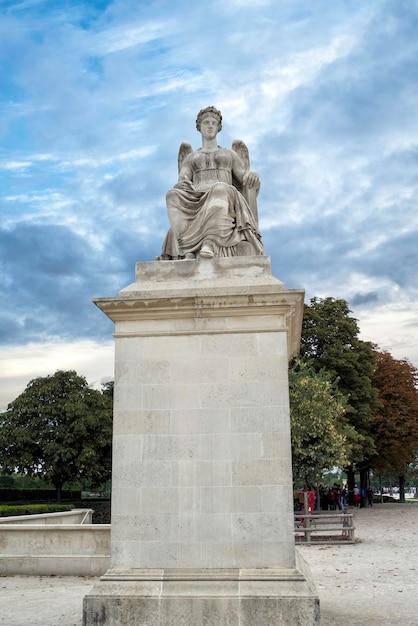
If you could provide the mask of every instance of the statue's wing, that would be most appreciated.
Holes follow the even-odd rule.
[[[235,139],[232,144],[232,150],[238,154],[242,161],[244,165],[246,170],[250,170],[250,162],[249,153],[248,149],[246,145],[243,141],[239,139]]]
[[[258,229],[258,219],[257,196],[260,186],[251,188],[245,187],[233,177],[233,184],[244,196],[247,201],[253,215],[256,224]],[[246,171],[250,171],[250,161],[248,148],[243,140],[235,139],[232,144],[232,150],[236,152],[242,161]]]
[[[180,173],[184,160],[193,150],[191,144],[187,142],[182,142],[179,149],[178,158],[178,171],[180,175]]]

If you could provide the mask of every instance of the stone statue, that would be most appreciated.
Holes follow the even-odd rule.
[[[243,141],[235,140],[231,149],[221,148],[217,142],[217,135],[222,127],[222,114],[215,107],[209,106],[198,113],[196,127],[202,137],[202,147],[194,151],[189,143],[183,142],[180,147],[178,157],[179,179],[172,189],[168,191],[166,198],[168,215],[171,226],[163,245],[160,260],[194,259],[199,255],[204,258],[263,255],[263,247],[258,229],[257,196],[260,186],[258,174],[250,170],[248,149]]]

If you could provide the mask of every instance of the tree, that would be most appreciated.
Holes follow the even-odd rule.
[[[378,390],[379,407],[374,416],[371,425],[371,433],[374,439],[375,455],[371,462],[374,469],[379,473],[390,471],[396,472],[399,478],[400,500],[404,502],[404,479],[409,465],[416,462],[418,447],[418,370],[406,359],[396,360],[386,351],[380,352],[376,350],[377,365],[373,380],[374,385]]]
[[[12,402],[0,417],[0,461],[3,472],[9,473],[20,472],[32,476],[39,476],[53,483],[56,489],[56,496],[59,503],[64,483],[84,478],[92,480],[98,483],[108,478],[111,470],[112,404],[112,389],[109,385],[103,392],[89,388],[85,378],[77,375],[75,371],[57,371],[54,375],[33,379],[22,394]]]
[[[358,436],[353,449],[353,460],[360,471],[362,484],[364,486],[369,465],[369,460],[374,451],[373,439],[370,434],[370,424],[377,407],[377,391],[372,383],[376,362],[376,356],[371,343],[360,340],[357,320],[350,315],[351,312],[345,300],[328,297],[324,299],[312,298],[309,305],[305,305],[301,343],[301,358],[312,365],[317,372],[326,370],[336,382],[341,393],[348,398],[346,410],[346,417],[350,425],[355,428]],[[354,488],[354,467],[351,463],[347,470],[347,479],[349,491]]]
[[[322,477],[323,470],[347,464],[351,454],[350,446],[355,438],[355,430],[345,421],[346,400],[339,391],[334,388],[329,376],[323,372],[316,373],[313,369],[299,359],[295,359],[289,371],[290,412],[291,418],[292,448],[293,469],[294,477],[302,480],[305,484],[318,485]]]

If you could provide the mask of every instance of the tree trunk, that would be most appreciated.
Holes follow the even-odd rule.
[[[361,492],[360,508],[362,508],[366,507],[367,503],[366,495],[368,484],[368,469],[364,468],[360,468],[360,494]]]
[[[62,487],[62,483],[60,482],[54,481],[53,483],[55,487],[56,491],[56,501],[57,503],[61,503]]]
[[[315,505],[316,512],[319,512],[321,508],[320,505],[320,497],[319,484],[317,484],[316,487],[316,507]]]
[[[354,503],[353,496],[353,492],[355,484],[355,476],[354,469],[352,465],[350,465],[347,469],[346,474],[347,472],[347,482],[348,500],[348,504],[352,506]]]
[[[398,479],[399,481],[399,502],[401,503],[405,503],[405,476],[403,475],[399,475]]]

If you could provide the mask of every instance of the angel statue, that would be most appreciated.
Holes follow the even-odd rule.
[[[257,204],[257,196],[260,186],[258,174],[250,170],[248,149],[243,141],[235,140],[231,149],[220,147],[217,142],[217,135],[222,127],[222,114],[215,107],[210,106],[197,113],[196,127],[202,137],[202,147],[194,151],[189,143],[183,142],[180,147],[178,158],[179,180],[166,195],[167,210],[171,227],[164,242],[159,260],[195,259],[199,255],[206,258],[240,256],[263,255],[263,247],[258,229]]]

